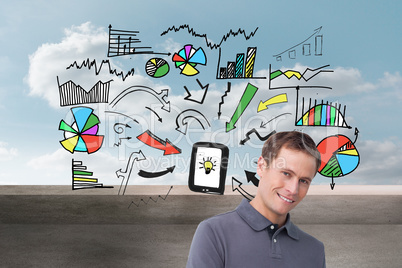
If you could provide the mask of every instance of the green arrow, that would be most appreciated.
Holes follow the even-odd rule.
[[[226,123],[226,132],[228,132],[236,128],[235,125],[239,118],[245,110],[256,93],[258,89],[258,88],[253,85],[249,83],[246,88],[235,111],[230,121]]]

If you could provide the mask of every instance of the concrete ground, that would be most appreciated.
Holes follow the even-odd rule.
[[[226,190],[223,196],[192,193],[184,186],[174,186],[169,193],[170,186],[131,186],[123,197],[117,195],[117,189],[93,189],[72,191],[68,186],[0,186],[0,267],[185,267],[188,252],[194,232],[199,222],[206,218],[235,208],[243,197],[236,191]],[[402,267],[402,188],[398,186],[358,187],[337,187],[334,191],[312,187],[310,193],[305,199],[291,214],[292,220],[302,229],[321,240],[325,244],[327,263],[327,267]],[[253,189],[244,187],[249,193],[253,193]]]

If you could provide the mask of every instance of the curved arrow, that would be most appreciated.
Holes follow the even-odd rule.
[[[127,163],[127,165],[124,171],[121,170],[123,169],[120,169],[116,171],[116,176],[119,177],[117,178],[122,177],[122,181],[119,190],[118,195],[120,195],[120,192],[125,179],[126,181],[123,193],[122,196],[125,193],[129,179],[131,175],[131,172],[133,168],[134,163],[136,160],[139,161],[144,160],[146,159],[144,155],[141,150],[138,152],[132,152]]]
[[[136,137],[138,139],[149,146],[164,151],[164,155],[177,154],[181,153],[181,149],[170,143],[171,142],[167,139],[164,141],[160,138],[155,135],[149,130],[148,130]]]
[[[250,201],[254,198],[254,196],[248,193],[241,187],[242,183],[233,177],[232,178],[232,191],[236,191],[236,190],[244,197]],[[236,187],[234,186],[235,182],[237,184]]]
[[[196,110],[192,109],[187,109],[179,114],[176,118],[176,130],[186,135],[188,124],[188,119],[191,118],[197,120],[204,130],[205,130],[205,126],[203,125],[208,125],[210,128],[210,124],[206,117],[200,112]]]
[[[168,112],[170,112],[170,102],[165,100],[164,98],[168,96],[168,89],[164,89],[159,92],[160,93],[157,92],[153,89],[149,87],[143,86],[132,86],[124,90],[109,104],[113,107],[122,99],[129,94],[140,91],[146,92],[156,97],[158,100],[162,105],[162,109]]]
[[[276,131],[275,130],[270,133],[269,134],[265,136],[261,136],[255,128],[252,129],[248,132],[247,132],[245,136],[246,136],[246,138],[240,141],[240,145],[244,145],[250,138],[250,135],[253,133],[255,133],[259,139],[259,140],[263,141],[267,140],[270,136],[276,133]]]
[[[173,167],[165,168],[167,169],[162,171],[156,172],[150,172],[142,170],[141,169],[138,173],[139,176],[147,178],[153,178],[162,176],[170,172],[171,174],[176,166],[171,166]]]
[[[283,103],[288,101],[287,98],[287,94],[285,93],[283,94],[277,95],[271,98],[264,102],[260,101],[260,103],[258,107],[257,112],[259,112],[268,109],[268,106],[274,104]]]

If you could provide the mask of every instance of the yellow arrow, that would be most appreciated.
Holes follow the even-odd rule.
[[[263,110],[268,109],[268,106],[274,104],[280,103],[287,102],[287,94],[285,93],[273,97],[264,102],[260,101],[257,112],[259,112]]]

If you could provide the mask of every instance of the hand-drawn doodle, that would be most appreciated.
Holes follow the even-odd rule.
[[[153,178],[160,177],[167,174],[168,173],[172,173],[174,171],[175,167],[176,166],[173,166],[169,167],[164,170],[156,172],[150,172],[142,170],[139,171],[138,174],[140,177],[149,178]]]
[[[202,65],[206,65],[207,61],[205,53],[201,47],[197,49],[196,49],[191,45],[185,45],[179,52],[174,54],[172,58],[172,60],[175,64],[176,68],[178,68],[181,70],[181,74],[188,76],[193,76],[198,74],[200,72],[195,68],[198,64]]]
[[[59,125],[59,130],[64,131],[64,135],[65,139],[59,142],[67,151],[73,153],[76,151],[81,152],[86,152],[89,154],[93,153],[99,150],[102,145],[104,136],[97,135],[99,127],[100,122],[97,116],[93,113],[93,109],[86,107],[73,107],[71,111],[75,120],[70,126],[62,119]]]
[[[256,32],[258,29],[258,27],[252,32],[248,35],[246,35],[245,30],[244,30],[240,28],[235,32],[234,33],[231,29],[227,34],[224,35],[219,43],[215,44],[214,44],[208,39],[207,34],[200,34],[196,33],[194,29],[189,26],[188,24],[183,24],[185,25],[181,25],[178,27],[173,26],[169,28],[160,35],[162,36],[172,31],[177,32],[183,29],[187,29],[188,33],[194,37],[197,37],[204,38],[207,46],[211,49],[216,49],[220,47],[223,42],[227,41],[227,39],[231,36],[235,37],[236,36],[240,34],[242,34],[246,40],[247,40],[254,36]]]
[[[156,97],[158,100],[162,105],[161,109],[166,110],[164,111],[170,112],[170,102],[165,100],[165,99],[168,95],[169,90],[168,89],[164,89],[160,92],[158,93],[153,89],[149,87],[145,86],[132,86],[124,90],[117,96],[115,98],[109,105],[114,108],[123,98],[129,94],[136,92],[146,92]]]
[[[184,88],[186,91],[188,95],[183,99],[195,102],[199,104],[203,104],[204,101],[209,87],[209,84],[206,84],[204,87],[202,84],[197,78],[196,80],[197,82],[200,87],[204,92],[202,97],[200,101],[196,100],[190,97],[192,97],[192,96],[190,92],[186,86],[184,86]]]
[[[219,48],[219,52],[217,70],[216,79],[266,79],[266,77],[254,77],[253,75],[256,57],[257,47],[247,47],[247,53],[237,53],[235,61],[228,61],[226,67],[220,67],[221,55],[221,48]]]
[[[158,137],[149,130],[148,130],[138,136],[137,135],[137,139],[141,141],[147,145],[156,149],[162,150],[164,151],[164,155],[176,154],[180,154],[181,153],[181,149],[174,145],[167,139],[164,142],[162,139]]]
[[[110,83],[112,80],[105,82],[98,81],[88,92],[81,87],[80,85],[76,85],[73,81],[69,80],[69,81],[60,85],[59,79],[57,76],[57,80],[59,91],[60,103],[60,107],[80,104],[101,103],[108,103],[109,92],[110,88]]]
[[[285,92],[284,94],[280,94],[273,97],[263,102],[264,101],[260,101],[260,103],[257,109],[257,112],[260,112],[269,108],[267,107],[270,105],[287,102],[287,95]]]
[[[248,84],[244,92],[236,109],[229,122],[226,123],[226,132],[228,132],[236,128],[235,125],[238,120],[245,110],[256,93],[258,89],[258,88],[253,85],[249,83]]]
[[[259,140],[263,141],[267,140],[270,136],[276,133],[276,131],[275,130],[268,134],[264,136],[261,136],[259,132],[254,128],[253,128],[245,134],[246,138],[240,141],[240,145],[244,145],[250,138],[250,135],[254,133],[255,133]]]
[[[93,177],[93,172],[87,171],[87,167],[83,165],[83,161],[76,161],[72,158],[72,190],[84,189],[103,188],[115,188],[112,186],[105,186],[101,183],[98,183],[98,179]]]
[[[157,203],[159,199],[162,199],[164,201],[166,200],[170,192],[173,187],[174,186],[170,186],[170,187],[166,195],[164,196],[166,197],[162,197],[160,194],[156,199],[154,199],[151,197],[150,196],[146,202],[143,198],[137,203],[136,204],[133,200],[128,207],[128,209],[130,208],[133,203],[136,207],[139,207],[141,203],[141,202],[145,204],[146,206],[150,201],[154,201],[152,202]]]
[[[254,186],[258,187],[259,183],[259,179],[255,176],[256,174],[255,172],[251,172],[251,171],[244,170],[246,175],[247,180],[248,184],[250,181]]]
[[[125,169],[123,172],[122,169],[117,170],[116,173],[117,178],[122,177],[122,179],[120,187],[118,193],[119,196],[122,191],[122,195],[124,195],[130,178],[134,164],[135,161],[141,161],[147,159],[144,155],[140,149],[140,151],[131,153]],[[122,190],[123,186],[124,184],[124,190]]]
[[[299,88],[297,88],[296,105],[296,117],[295,126],[318,126],[331,127],[352,128],[346,123],[345,118],[346,106],[344,106],[343,114],[340,112],[341,108],[341,103],[337,108],[338,105],[322,101],[320,104],[317,104],[317,100],[314,101],[314,105],[312,105],[312,100],[310,97],[307,112],[304,109],[304,97],[302,100],[302,109],[301,107],[302,116],[298,117],[299,103]]]
[[[282,61],[282,57],[285,53],[289,53],[288,54],[289,59],[296,59],[297,55],[296,49],[301,47],[302,53],[302,55],[306,56],[310,56],[311,54],[311,42],[308,41],[313,37],[315,37],[314,43],[315,45],[314,49],[315,53],[315,56],[322,56],[323,42],[323,34],[319,35],[320,32],[322,28],[322,26],[314,30],[314,33],[307,38],[301,42],[280,53],[273,55],[273,57],[275,57],[277,61]]]
[[[140,123],[135,119],[123,113],[112,111],[105,111],[105,113],[115,114],[120,115],[126,117],[130,119],[134,122],[138,124]],[[116,132],[118,134],[122,134],[120,133]]]
[[[188,183],[190,190],[197,192],[208,193],[223,194],[225,189],[226,174],[229,154],[229,148],[223,144],[207,142],[198,142],[193,145],[192,151]]]
[[[96,59],[92,60],[91,62],[89,58],[88,58],[82,62],[81,65],[78,65],[77,61],[76,61],[66,68],[67,70],[74,67],[77,69],[81,69],[85,66],[89,71],[93,66],[95,71],[95,75],[99,75],[99,74],[102,70],[104,64],[106,64],[109,73],[118,77],[121,77],[124,82],[128,76],[133,76],[135,72],[135,69],[133,68],[125,74],[124,73],[123,71],[118,72],[117,69],[112,68],[109,60],[102,60],[102,61],[98,68]]]
[[[118,139],[120,140],[116,143],[114,143],[114,146],[118,147],[122,144],[122,140],[129,140],[133,138],[131,137],[123,137]]]
[[[166,53],[156,52],[147,49],[152,49],[152,47],[141,47],[136,45],[142,42],[137,37],[140,31],[133,31],[112,29],[112,25],[109,25],[109,36],[108,53],[108,57],[112,57],[128,55],[139,54],[152,54],[165,55],[170,56],[170,53]]]
[[[153,58],[149,60],[148,60],[145,66],[145,70],[147,74],[151,77],[155,78],[159,78],[163,77],[168,74],[168,73],[170,69],[169,65],[167,61],[161,58]]]
[[[337,135],[329,136],[318,143],[317,148],[321,155],[321,165],[318,170],[321,175],[332,178],[331,186],[332,190],[334,186],[333,178],[342,177],[354,171],[358,166],[360,161],[360,157],[354,142],[344,135],[339,134]],[[357,141],[358,129],[355,130],[356,139]]]
[[[149,107],[144,107],[153,113],[158,119],[158,121],[162,123],[163,119],[162,121],[162,117],[160,117],[158,113],[151,108]]]
[[[115,123],[113,128],[116,134],[122,134],[125,130],[127,128],[131,128],[131,126],[127,124],[121,123]],[[122,144],[122,140],[129,140],[133,137],[121,137],[120,136],[119,141],[120,142],[114,143],[114,146],[118,147],[119,146]]]
[[[229,81],[227,84],[227,89],[224,94],[223,96],[222,94],[221,101],[219,104],[218,111],[217,115],[218,113],[218,119],[220,119],[221,113],[221,107],[224,103],[224,97],[226,97],[230,91],[231,89],[231,84]]]
[[[186,135],[189,121],[191,119],[198,121],[202,128],[205,130],[207,124],[210,128],[210,124],[206,117],[200,112],[194,109],[188,109],[183,111],[176,117],[176,130]]]
[[[238,191],[242,196],[250,201],[254,198],[254,196],[250,194],[241,187],[243,183],[236,179],[237,178],[232,177],[232,191]]]
[[[301,88],[321,88],[332,89],[331,87],[324,85],[317,85],[307,84],[310,80],[321,73],[332,72],[334,70],[324,70],[324,68],[331,66],[329,65],[322,66],[315,69],[306,68],[303,73],[293,70],[288,70],[284,71],[278,70],[272,72],[271,67],[271,63],[269,66],[269,80],[268,78],[269,85],[269,89],[273,90],[276,89],[294,88],[298,87]],[[281,86],[274,86],[272,80],[278,81],[276,82]],[[304,81],[304,83],[300,84],[301,81]],[[297,79],[297,81],[294,80]]]

